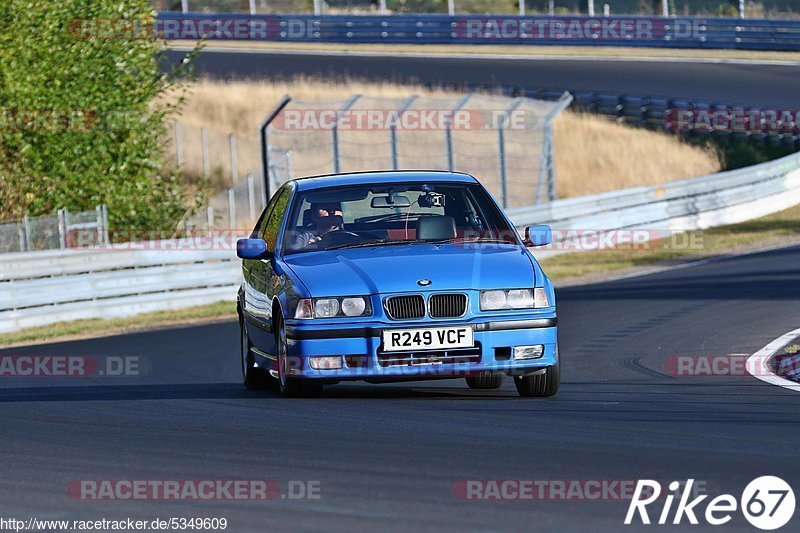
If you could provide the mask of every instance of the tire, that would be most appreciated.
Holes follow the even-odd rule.
[[[255,357],[252,352],[251,346],[244,322],[240,319],[240,358],[243,384],[248,389],[254,390],[277,389],[277,381],[269,375],[266,369],[255,367]]]
[[[504,378],[504,374],[489,372],[482,372],[478,375],[465,378],[467,384],[470,389],[481,390],[488,390],[497,389],[502,386]]]
[[[557,393],[560,383],[560,361],[554,366],[550,366],[543,374],[519,377],[514,377],[514,382],[519,395],[523,397],[552,397]]]
[[[302,379],[293,378],[287,375],[287,363],[288,359],[287,355],[288,347],[284,323],[281,315],[277,315],[274,328],[279,371],[279,389],[282,394],[287,397],[317,397],[322,394],[323,388],[321,384]]]

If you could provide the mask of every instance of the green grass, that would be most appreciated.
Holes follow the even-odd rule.
[[[231,318],[236,316],[235,302],[218,302],[212,304],[176,310],[152,312],[129,317],[104,320],[98,319],[81,320],[72,322],[63,322],[0,335],[0,346],[37,343],[66,338],[95,337],[161,327],[208,320]]]
[[[540,263],[549,276],[556,281],[644,266],[664,265],[676,260],[697,259],[753,246],[775,244],[793,237],[800,237],[800,205],[768,216],[743,223],[700,231],[689,232],[675,235],[672,239],[650,243],[647,249],[621,249],[590,251],[575,253],[567,253],[541,260]]]

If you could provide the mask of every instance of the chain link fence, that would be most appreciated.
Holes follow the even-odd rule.
[[[108,221],[107,207],[99,204],[94,211],[70,212],[65,208],[59,209],[55,215],[32,217],[26,215],[23,219],[0,224],[0,253],[22,252],[44,250],[73,248],[109,244]]]
[[[355,95],[343,100],[291,100],[270,122],[265,132],[269,153],[269,192],[273,192],[283,183],[291,178],[336,173],[379,170],[444,170],[465,172],[477,177],[505,208],[522,207],[550,201],[557,197],[552,136],[552,120],[573,101],[567,92],[557,102],[469,93],[458,97],[428,97],[413,95],[403,98],[383,98]],[[175,124],[175,160],[189,174],[208,176],[218,194],[211,199],[207,207],[183,222],[186,233],[209,229],[247,231],[266,204],[267,197],[261,173],[260,146],[257,138],[242,138],[189,125]]]

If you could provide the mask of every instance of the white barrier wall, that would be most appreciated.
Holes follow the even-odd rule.
[[[240,263],[235,256],[235,238],[226,243],[203,241],[164,241],[126,244],[104,249],[68,250],[0,254],[0,333],[58,322],[92,318],[122,317],[150,311],[175,309],[234,299],[241,277]],[[775,161],[749,168],[655,186],[634,188],[596,195],[562,200],[536,206],[509,210],[512,221],[519,227],[531,224],[550,224],[560,230],[602,231],[627,228],[642,228],[673,231],[702,229],[749,220],[800,204],[800,153]],[[537,257],[556,252],[542,251]]]

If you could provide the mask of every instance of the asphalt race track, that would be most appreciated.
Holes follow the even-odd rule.
[[[664,369],[670,355],[752,353],[797,325],[800,310],[800,246],[732,258],[637,278],[558,290],[564,385],[556,398],[545,400],[520,399],[509,381],[498,391],[469,391],[461,380],[391,385],[342,384],[329,388],[324,399],[284,399],[273,394],[244,391],[239,381],[237,324],[228,322],[5,350],[2,354],[141,356],[145,377],[5,378],[0,382],[3,460],[0,469],[0,504],[20,518],[167,518],[171,516],[227,517],[230,531],[343,530],[383,530],[672,531],[674,526],[623,527],[627,504],[622,501],[465,501],[453,495],[454,484],[465,479],[608,480],[702,480],[712,495],[728,493],[738,498],[748,481],[771,473],[793,482],[800,478],[800,394],[749,377],[673,377]],[[66,495],[68,482],[83,479],[233,479],[320,482],[320,499],[237,502],[78,501]],[[730,523],[716,531],[754,530],[738,512]],[[714,529],[703,525],[685,529],[702,531]]]
[[[310,52],[239,51],[219,48],[202,51],[196,62],[197,74],[220,78],[287,79],[300,75],[311,75],[419,82],[436,84],[454,83],[496,84],[506,86],[619,93],[680,98],[696,101],[774,108],[800,108],[800,64],[766,64],[734,62],[716,62],[595,59],[520,59],[500,58],[363,55],[348,53],[321,55]],[[166,53],[167,63],[177,63],[185,56],[185,52],[171,51]]]

